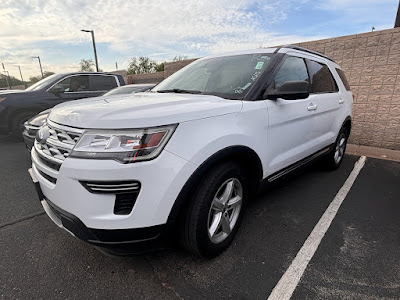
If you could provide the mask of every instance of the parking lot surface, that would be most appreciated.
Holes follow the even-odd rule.
[[[107,298],[124,299],[266,299],[292,262],[301,247],[351,172],[359,156],[346,156],[340,169],[332,172],[326,171],[316,163],[272,185],[262,187],[258,195],[250,201],[241,227],[231,247],[219,257],[209,260],[195,258],[179,248],[128,258],[114,258],[106,256],[60,229],[44,213],[27,172],[30,165],[30,157],[23,144],[8,137],[0,137],[0,299],[7,299],[103,299]],[[302,277],[291,299],[398,299],[400,294],[400,217],[400,163],[368,158]]]

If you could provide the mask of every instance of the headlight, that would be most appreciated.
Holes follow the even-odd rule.
[[[111,159],[116,160],[122,163],[132,163],[134,162],[153,159],[158,156],[172,135],[177,125],[165,126],[145,129],[131,130],[89,130],[85,132],[69,155],[70,157],[92,159]]]
[[[28,125],[36,126],[38,127],[42,126],[45,122],[48,116],[51,111],[51,109],[48,109],[41,112],[37,115],[29,120],[28,121]]]
[[[41,114],[34,117],[28,121],[28,125],[36,126],[38,127],[42,126],[45,122],[48,116],[48,113],[44,114]]]

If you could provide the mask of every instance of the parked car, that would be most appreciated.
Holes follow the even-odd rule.
[[[6,134],[11,133],[16,136],[20,136],[24,129],[24,123],[35,115],[44,110],[66,101],[74,100],[83,98],[99,96],[112,89],[119,86],[126,85],[123,78],[120,74],[104,73],[68,73],[66,74],[55,74],[40,81],[25,90],[14,90],[0,91],[0,134]]]
[[[62,104],[52,109],[45,126],[39,130],[32,154],[32,168],[30,172],[39,194],[40,201],[49,217],[59,226],[77,237],[106,251],[118,253],[129,251],[133,252],[154,247],[158,241],[170,240],[179,235],[188,250],[199,256],[214,257],[226,249],[233,240],[242,219],[246,203],[262,180],[272,182],[310,161],[323,156],[327,168],[336,169],[342,162],[351,128],[352,105],[353,97],[343,72],[338,64],[321,54],[293,46],[277,48],[238,52],[199,59],[167,78],[150,92],[106,100],[101,98]]]
[[[30,151],[33,146],[36,134],[39,129],[45,122],[49,113],[50,113],[51,109],[48,109],[42,112],[28,120],[24,124],[24,130],[22,134],[26,146]],[[132,84],[128,85],[120,86],[109,91],[102,95],[105,96],[111,96],[125,94],[129,94],[147,91],[154,87],[156,84]]]

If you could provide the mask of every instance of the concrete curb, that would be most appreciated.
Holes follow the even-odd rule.
[[[389,160],[398,161],[400,162],[400,151],[388,149],[374,147],[359,145],[352,144],[348,144],[346,149],[346,153],[348,154],[355,155],[364,155],[368,157],[372,157],[376,158]]]

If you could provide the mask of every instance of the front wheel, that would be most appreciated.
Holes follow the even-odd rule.
[[[337,169],[340,165],[344,157],[345,152],[348,138],[348,134],[346,129],[343,127],[340,131],[333,147],[329,154],[327,155],[326,160],[327,166],[331,169]]]
[[[36,114],[34,114],[30,112],[24,112],[14,116],[12,121],[11,126],[12,135],[13,137],[18,139],[22,139],[22,134],[25,128],[24,125],[24,123],[35,115]]]
[[[232,241],[239,227],[244,211],[244,202],[247,196],[247,184],[245,176],[241,168],[236,163],[228,162],[220,165],[209,171],[199,186],[196,193],[189,206],[183,230],[184,244],[189,251],[201,257],[213,257],[218,255],[226,249]]]

